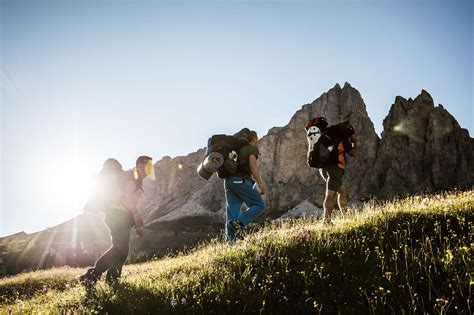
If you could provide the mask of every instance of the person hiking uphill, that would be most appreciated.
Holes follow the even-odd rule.
[[[330,155],[327,165],[319,170],[322,177],[326,182],[326,188],[324,204],[324,215],[323,224],[331,224],[331,216],[336,200],[342,213],[345,214],[347,205],[347,192],[346,188],[342,183],[344,173],[346,164],[346,159],[345,155],[347,152],[350,156],[355,157],[357,150],[358,141],[356,136],[352,135],[350,138],[346,138],[339,142]]]
[[[86,273],[79,278],[80,282],[87,286],[94,285],[100,278],[103,273],[107,270],[106,280],[109,284],[113,284],[117,282],[121,275],[122,267],[128,255],[131,230],[134,226],[138,237],[142,237],[143,220],[137,209],[138,202],[143,191],[142,186],[144,177],[153,174],[152,158],[145,156],[140,156],[136,161],[136,170],[128,172],[122,172],[108,181],[107,194],[107,204],[101,204],[106,208],[101,210],[105,212],[104,221],[110,232],[112,245],[96,262],[94,267],[88,269]],[[117,173],[117,164],[114,168]],[[104,169],[107,167],[104,162]]]
[[[239,153],[238,158],[239,165],[238,172],[234,175],[225,179],[224,186],[226,194],[226,240],[230,242],[234,242],[237,234],[247,225],[255,219],[264,209],[265,203],[261,196],[265,194],[266,191],[257,166],[257,161],[259,154],[259,150],[257,146],[258,138],[256,131],[250,131],[251,137],[251,142],[242,147]],[[248,208],[245,212],[241,212],[241,207],[244,202]],[[260,191],[255,190],[255,181]]]

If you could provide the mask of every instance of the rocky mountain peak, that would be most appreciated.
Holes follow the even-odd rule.
[[[474,181],[473,160],[474,148],[467,132],[463,131],[455,119],[441,106],[435,107],[433,99],[427,91],[423,90],[414,100],[397,97],[384,121],[384,128],[376,165],[370,170],[371,178],[377,178],[377,182],[373,184],[380,197],[385,198],[398,194],[414,193],[426,190],[446,189],[458,185],[464,186],[471,185]]]
[[[272,128],[260,141],[259,168],[267,187],[265,217],[275,218],[300,205],[302,201],[320,208],[324,198],[325,184],[319,175],[318,170],[308,167],[306,163],[307,144],[304,124],[310,117],[325,116],[331,125],[348,120],[353,126],[359,140],[358,156],[348,159],[344,179],[350,202],[356,202],[363,197],[389,198],[401,194],[471,185],[474,183],[474,142],[469,135],[442,106],[435,107],[431,95],[424,90],[414,99],[397,96],[384,122],[384,129],[381,140],[376,134],[373,123],[368,116],[365,103],[359,91],[346,82],[342,88],[338,83],[311,103],[303,105],[293,116],[285,126]],[[155,164],[156,182],[147,182],[145,187],[146,195],[142,208],[149,227],[168,222],[193,218],[221,224],[224,216],[225,200],[222,180],[214,176],[207,182],[196,176],[196,167],[204,158],[205,150],[201,149],[186,156],[173,158],[164,158]]]

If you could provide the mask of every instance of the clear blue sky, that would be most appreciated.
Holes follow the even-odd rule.
[[[436,103],[442,103],[462,126],[473,134],[473,5],[471,1],[247,1],[188,1],[1,1],[1,106],[0,110],[1,154],[0,236],[23,230],[33,232],[61,222],[81,213],[86,194],[84,185],[108,157],[117,157],[129,169],[138,155],[147,154],[154,157],[184,155],[206,145],[207,138],[214,133],[232,133],[245,126],[255,129],[263,136],[271,127],[284,125],[303,104],[311,102],[337,83],[349,82],[360,91],[378,132],[396,95],[415,97],[423,88],[430,92]]]

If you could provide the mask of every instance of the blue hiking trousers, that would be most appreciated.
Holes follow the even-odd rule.
[[[252,180],[244,178],[241,176],[234,176],[225,179],[224,186],[226,194],[226,239],[231,242],[235,240],[235,231],[229,223],[232,220],[238,220],[245,226],[251,222],[261,213],[265,206],[265,203],[260,194],[257,190],[253,188],[254,184]],[[246,211],[242,212],[241,208],[244,202],[248,208]]]

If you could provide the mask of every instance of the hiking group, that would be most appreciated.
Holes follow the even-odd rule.
[[[143,219],[138,210],[139,199],[143,191],[143,181],[146,176],[154,180],[154,168],[151,157],[141,155],[136,161],[134,171],[124,171],[121,164],[115,159],[109,159],[104,162],[102,170],[97,177],[97,186],[83,209],[90,213],[105,213],[104,221],[110,232],[112,245],[78,281],[89,286],[93,286],[105,271],[108,284],[116,284],[121,275],[122,267],[128,255],[131,231],[133,227],[138,237],[143,236]],[[204,161],[197,167],[197,174],[206,181],[215,173],[224,180],[226,201],[225,236],[227,242],[234,243],[245,227],[261,214],[266,205],[262,197],[267,192],[256,162],[260,154],[258,146],[258,137],[255,131],[245,128],[233,135],[215,135],[209,138]],[[308,121],[305,126],[308,144],[307,164],[320,170],[320,174],[326,183],[323,220],[323,224],[331,224],[331,216],[336,200],[342,213],[346,212],[347,200],[346,189],[342,182],[346,163],[345,154],[355,156],[358,141],[349,122],[345,122],[328,127],[328,121],[323,117],[316,117]]]

